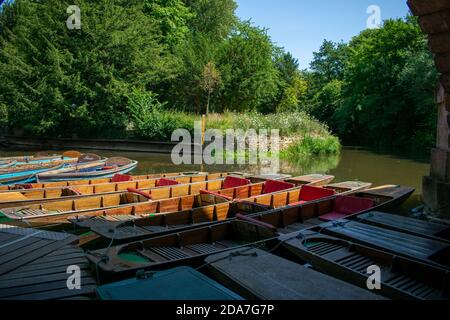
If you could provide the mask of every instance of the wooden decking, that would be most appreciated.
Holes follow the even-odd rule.
[[[0,225],[0,299],[15,300],[38,300],[61,299],[80,297],[89,297],[93,295],[95,288],[95,280],[89,272],[89,265],[83,251],[76,246],[78,238],[72,235],[25,228],[21,228],[4,225]],[[71,274],[67,272],[69,266],[76,266],[80,268],[81,288],[73,290],[68,289],[67,282]]]

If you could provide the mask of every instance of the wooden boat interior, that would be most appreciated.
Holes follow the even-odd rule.
[[[128,190],[140,190],[148,193],[153,191],[152,195],[152,199],[156,200],[175,196],[188,195],[195,191],[195,186],[188,186],[195,183],[190,181],[209,179],[203,182],[198,182],[198,188],[207,188],[206,181],[213,183],[209,180],[210,177],[216,180],[216,184],[220,185],[221,178],[215,179],[218,175],[214,175],[198,177],[183,176],[169,180],[176,181],[177,185],[170,187],[159,187],[163,182],[165,178],[160,179],[138,180],[110,183],[79,185],[75,185],[68,187],[56,187],[41,189],[28,189],[16,190],[5,192],[0,192],[0,207],[6,207],[25,206],[28,202],[32,203],[41,200],[51,201],[66,200],[72,198],[77,198],[86,197],[98,194],[105,194],[119,192],[124,192]],[[208,189],[214,190],[212,186]]]
[[[300,264],[285,259],[257,248],[247,247],[210,256],[205,259],[205,263],[214,276],[224,285],[249,300],[345,300],[349,301],[362,300],[384,300],[384,298],[376,294],[340,280],[336,279]]]
[[[315,226],[328,221],[335,221],[347,217],[376,209],[381,208],[403,197],[404,201],[411,193],[411,188],[401,187],[404,192],[399,192],[398,188],[392,189],[389,185],[386,189],[391,190],[392,196],[388,196],[389,192],[382,188],[380,194],[378,194],[371,190],[359,192],[346,196],[335,196],[319,200],[304,203],[300,202],[292,202],[287,206],[283,204],[290,198],[293,191],[294,201],[298,200],[298,190],[282,193],[286,197],[280,197],[281,202],[271,204],[279,208],[251,217],[257,220],[275,226],[280,234],[290,233]],[[250,206],[248,201],[244,205],[239,207],[239,210],[244,211]],[[266,203],[254,202],[260,205]]]
[[[71,181],[50,182],[26,184],[27,185],[0,186],[0,192],[21,190],[25,191],[33,189],[44,189],[80,186],[91,186],[112,183],[121,183],[120,175],[117,175],[110,178],[90,179]],[[212,174],[197,172],[192,174],[184,173],[177,173],[155,174],[131,176],[127,175],[126,179],[121,182],[132,182],[130,181],[138,182],[146,180],[156,180],[162,178],[168,178],[173,179],[181,183],[190,183],[216,179],[226,176],[228,173],[210,173]],[[136,185],[133,187],[139,189],[141,185]],[[155,186],[150,184],[149,187],[153,187]]]
[[[284,247],[300,258],[305,262],[310,264],[316,269],[330,275],[365,288],[367,281],[367,271],[369,267],[375,265],[381,268],[382,276],[381,293],[391,298],[414,299],[428,299],[433,300],[450,298],[450,283],[448,279],[448,269],[438,267],[425,264],[382,250],[378,250],[371,247],[358,244],[339,238],[319,233],[313,230],[306,230],[299,233],[284,235],[279,238]],[[407,241],[411,239],[403,239]]]
[[[121,278],[134,275],[137,270],[176,266],[194,263],[201,264],[204,258],[209,255],[245,246],[251,243],[256,243],[275,238],[276,234],[273,230],[254,224],[235,220],[229,222],[167,235],[152,239],[128,244],[120,246],[116,246],[87,253],[88,258],[102,270],[108,273],[112,273]]]
[[[324,234],[369,246],[375,248],[395,254],[408,257],[412,259],[419,260],[429,264],[436,265],[450,269],[450,243],[431,239],[378,227],[368,224],[344,219],[342,220],[321,225],[319,229],[312,229]]]
[[[382,212],[372,211],[367,213],[355,216],[352,220],[392,230],[437,240],[444,241],[450,241],[450,225],[447,225],[423,220],[397,215]]]

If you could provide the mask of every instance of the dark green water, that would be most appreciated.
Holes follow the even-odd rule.
[[[344,148],[340,156],[320,158],[307,158],[294,161],[282,160],[279,167],[283,173],[294,175],[300,175],[312,173],[328,173],[336,176],[336,181],[358,180],[368,182],[372,182],[374,186],[389,184],[411,186],[416,188],[416,192],[400,211],[406,211],[420,205],[420,197],[422,189],[422,177],[429,174],[429,164],[412,160],[398,158],[394,156],[377,154],[369,151],[351,148]],[[173,166],[170,155],[123,152],[90,151],[106,157],[117,156],[124,156],[139,161],[139,166],[134,173],[138,174],[164,172],[195,171],[225,172],[230,171],[247,171],[258,174],[261,168],[257,166],[221,165],[204,166],[196,165],[189,165]],[[0,157],[33,153],[29,151],[0,151]]]

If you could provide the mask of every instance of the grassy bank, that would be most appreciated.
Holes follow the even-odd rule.
[[[326,126],[302,112],[281,113],[265,115],[256,112],[243,114],[239,113],[226,112],[222,114],[212,114],[207,117],[206,129],[216,129],[224,132],[229,129],[246,131],[253,129],[258,131],[263,129],[272,130],[279,130],[281,142],[280,149],[280,157],[287,159],[296,159],[307,156],[332,155],[339,154],[341,146],[338,138],[332,135]],[[170,112],[155,109],[146,116],[146,121],[139,124],[132,124],[133,133],[136,138],[152,140],[170,141],[172,133],[175,129],[183,128],[193,133],[195,121],[200,121],[200,116],[192,114],[180,112]]]

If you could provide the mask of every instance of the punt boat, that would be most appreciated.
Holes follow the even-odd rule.
[[[345,209],[346,215],[357,214],[385,207],[397,201],[402,193],[397,188],[402,188],[404,194],[411,194],[414,189],[403,187],[387,187],[379,189],[378,195],[374,190],[358,192],[350,196],[337,196],[316,201],[254,214],[249,216],[237,215],[237,219],[225,222],[184,231],[171,233],[163,236],[92,251],[86,255],[97,268],[99,277],[106,278],[115,278],[130,277],[140,270],[151,270],[172,267],[182,265],[200,265],[206,256],[251,245],[270,245],[271,241],[276,243],[279,236],[301,230],[321,223],[335,217],[336,213],[343,214],[343,212],[335,212],[339,209]],[[396,194],[389,198],[387,194]],[[309,220],[317,220],[316,224]]]
[[[83,220],[90,220],[94,217],[101,216],[126,215],[131,216],[156,213],[161,212],[156,206],[157,202],[151,199],[162,192],[163,196],[158,196],[159,199],[166,197],[177,197],[166,201],[176,203],[180,201],[178,194],[186,194],[190,196],[190,202],[203,190],[210,192],[219,190],[224,185],[224,181],[209,181],[190,185],[176,185],[151,190],[151,194],[145,191],[129,189],[128,192],[117,193],[101,195],[69,200],[63,200],[21,207],[2,209],[0,212],[9,218],[16,220],[26,220],[30,223],[59,223],[68,223],[67,219],[78,216],[82,216]],[[226,194],[237,194],[241,187],[240,181],[244,181],[252,188],[250,189],[260,194],[266,192],[275,192],[281,190],[280,188],[289,189],[293,188],[295,184],[272,180],[262,183],[252,185],[249,179],[234,178],[238,181],[238,187],[226,189]],[[314,180],[305,176],[303,180],[299,180],[299,184]],[[172,211],[164,211],[169,212],[182,210],[181,207],[172,207]],[[233,198],[227,198],[228,202]]]
[[[8,168],[13,167],[17,164],[17,161],[13,160],[9,160],[11,161],[0,161],[0,169]]]
[[[101,300],[114,300],[127,301],[125,300],[144,301],[148,300],[155,301],[167,300],[184,301],[200,300],[202,301],[213,300],[217,301],[236,300],[243,300],[243,298],[211,279],[207,277],[198,271],[188,267],[180,267],[154,273],[144,273],[135,278],[100,286],[96,289],[97,297]]]
[[[125,192],[101,195],[72,200],[52,202],[24,207],[2,209],[0,212],[13,221],[19,222],[24,221],[32,226],[39,227],[55,225],[70,226],[70,221],[80,228],[89,228],[94,225],[107,221],[125,221],[147,216],[153,214],[187,210],[204,206],[203,204],[206,199],[215,197],[207,194],[199,198],[200,190],[205,189],[218,190],[223,184],[224,180],[213,180],[188,184],[182,184],[156,188],[151,191],[151,195],[142,191]],[[230,201],[222,197],[217,197],[217,201],[224,202]],[[151,200],[152,196],[162,200]]]
[[[249,247],[209,256],[204,260],[211,272],[223,285],[249,300],[342,300],[346,301],[365,300],[384,300],[384,298],[374,293],[343,281],[324,274],[300,264],[295,263],[260,249]]]
[[[106,160],[105,164],[90,167],[81,169],[76,167],[72,167],[59,169],[45,172],[46,173],[37,174],[36,177],[38,182],[51,182],[73,180],[83,180],[97,178],[107,178],[112,177],[116,174],[125,174],[137,168],[138,162],[126,158],[114,157]]]
[[[51,155],[45,152],[40,152],[30,156],[17,156],[0,158],[0,162],[8,162],[13,161],[18,164],[40,164],[62,160],[69,163],[75,163],[82,154],[77,151],[67,151],[60,155],[57,154]]]
[[[36,180],[36,174],[47,171],[60,169],[64,167],[64,162],[60,161],[56,161],[54,162],[50,162],[43,164],[38,164],[22,165],[12,168],[0,169],[0,185],[5,185],[32,182]]]
[[[7,208],[45,203],[58,201],[79,199],[95,195],[99,195],[124,192],[128,189],[134,189],[148,192],[155,188],[163,186],[169,182],[177,184],[189,184],[199,182],[222,179],[225,174],[202,174],[182,175],[168,178],[154,178],[146,179],[148,176],[143,176],[141,181],[138,176],[136,181],[132,176],[124,175],[116,175],[110,179],[108,178],[104,181],[113,181],[96,184],[76,184],[81,181],[76,181],[68,186],[69,182],[64,186],[45,188],[39,188],[19,189],[0,192],[0,208]],[[153,198],[160,196],[164,196],[164,193],[155,193]],[[89,182],[96,182],[100,180],[86,181]]]
[[[279,239],[284,247],[301,259],[311,265],[316,269],[329,275],[361,287],[367,288],[368,271],[371,266],[378,266],[381,270],[381,287],[379,293],[394,299],[445,300],[450,299],[449,269],[425,263],[378,248],[374,248],[371,244],[363,245],[338,237],[331,236],[314,230],[306,230],[299,233],[281,236]],[[401,241],[408,245],[409,237],[404,237]],[[410,243],[408,247],[413,248],[414,243]]]
[[[239,200],[234,203],[225,205],[223,204],[207,206],[201,209],[201,215],[192,210],[183,212],[176,211],[162,215],[158,215],[140,218],[135,217],[129,221],[118,220],[111,218],[105,219],[102,217],[99,223],[90,226],[91,230],[105,239],[110,243],[119,244],[160,236],[169,233],[178,232],[184,230],[234,219],[237,214],[251,215],[257,212],[263,212],[273,209],[273,207],[255,203],[247,203],[246,200]],[[342,188],[346,183],[339,183],[340,188],[333,189],[333,186],[317,187],[308,185],[304,185],[299,193],[299,199],[304,199],[305,203],[308,201],[315,201],[326,198],[348,189]],[[214,195],[214,192],[209,192],[203,189],[201,193]],[[349,182],[349,186],[354,185],[353,182]],[[217,197],[222,197],[217,193]]]
[[[196,182],[205,181],[204,176],[211,175],[210,173],[200,172],[179,172],[175,173],[166,173],[142,175],[126,175],[122,176],[116,175],[110,178],[104,178],[80,180],[54,182],[36,183],[32,183],[25,185],[18,185],[0,186],[0,193],[11,191],[15,191],[19,189],[47,189],[67,187],[104,184],[121,182],[138,181],[154,179],[165,178],[175,179],[188,176],[192,177],[192,182]],[[222,176],[228,175],[228,173],[221,173]]]

